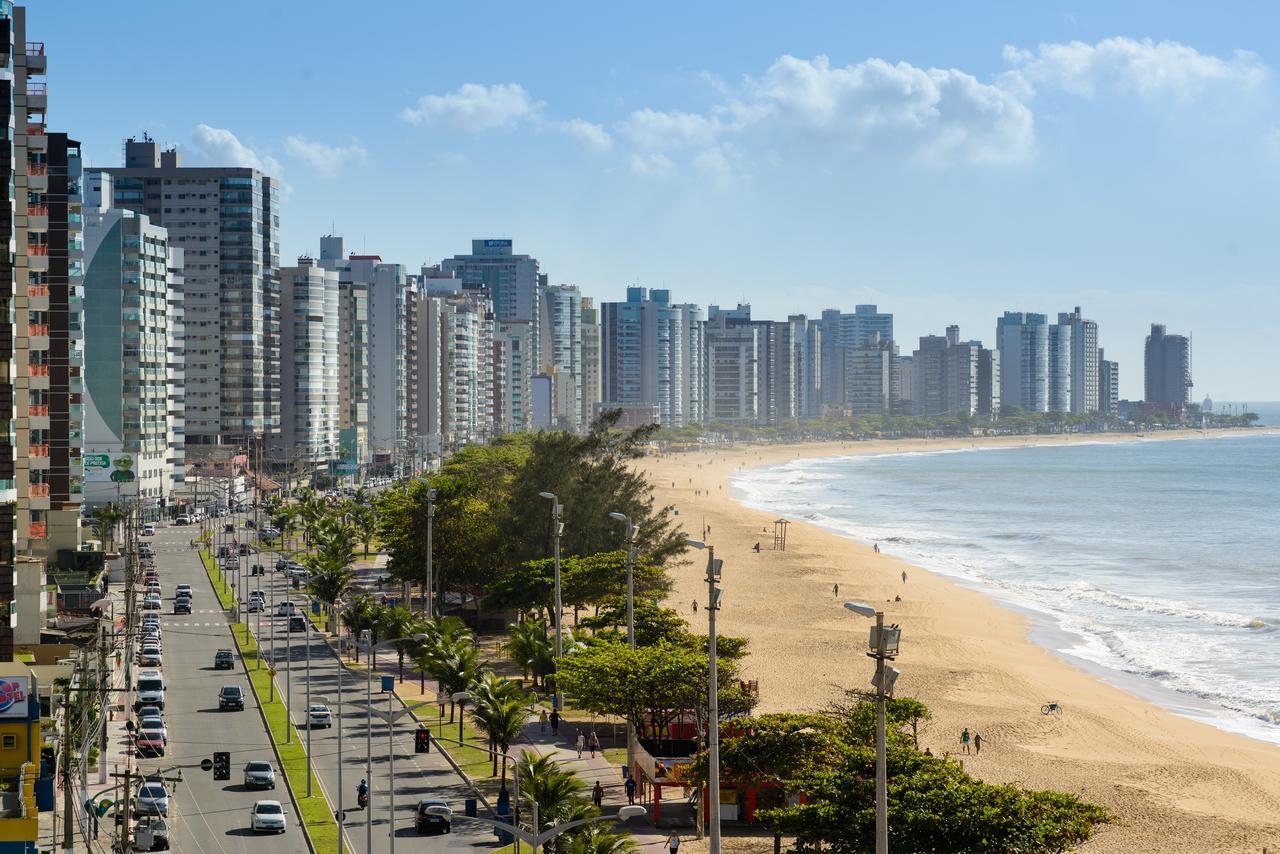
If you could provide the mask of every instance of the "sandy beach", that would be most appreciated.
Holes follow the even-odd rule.
[[[843,687],[866,687],[871,665],[864,653],[868,624],[840,607],[846,598],[883,606],[888,620],[903,626],[898,693],[921,698],[935,715],[920,739],[936,753],[959,753],[959,733],[965,726],[984,735],[982,755],[962,757],[968,770],[985,780],[1069,791],[1105,806],[1116,818],[1081,850],[1089,852],[1255,852],[1280,850],[1280,748],[1173,714],[1059,659],[1029,640],[1029,620],[978,592],[818,527],[793,520],[785,552],[772,549],[772,516],[734,501],[729,481],[737,470],[809,457],[1107,441],[1130,442],[1199,437],[1212,432],[1149,436],[1029,437],[991,439],[915,440],[733,447],[663,456],[643,461],[660,503],[674,505],[691,536],[704,532],[724,560],[721,632],[750,638],[743,676],[760,681],[761,711],[814,710],[840,696]],[[705,612],[692,613],[692,602],[706,600],[702,561],[673,568],[675,587],[667,603],[700,626]],[[1040,706],[1052,698],[1067,710],[1062,716],[1042,716]]]

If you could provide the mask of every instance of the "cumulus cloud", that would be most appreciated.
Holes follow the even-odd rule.
[[[1081,97],[1092,97],[1100,91],[1130,93],[1144,97],[1169,96],[1180,99],[1195,98],[1212,85],[1226,85],[1244,88],[1256,87],[1267,75],[1267,67],[1256,54],[1238,49],[1228,58],[1203,53],[1179,42],[1113,37],[1091,44],[1080,42],[1040,44],[1034,51],[1006,45],[1003,57],[1013,69],[1007,76],[1012,86],[1024,86],[1031,92],[1036,86],[1057,88]]]
[[[305,162],[318,172],[327,175],[335,174],[350,161],[363,160],[367,157],[367,152],[358,140],[352,140],[351,144],[344,146],[335,146],[308,140],[302,135],[291,135],[284,140],[284,149],[288,154]]]
[[[232,131],[199,123],[194,131],[191,144],[184,152],[188,160],[202,165],[241,167],[257,169],[273,177],[280,177],[282,170],[280,162],[269,154],[260,155],[252,148],[242,143]]]
[[[472,132],[511,127],[523,120],[535,117],[544,105],[534,99],[521,85],[513,83],[488,86],[468,82],[453,92],[442,95],[431,94],[420,97],[415,105],[402,110],[401,119],[415,125],[443,124],[459,131]]]
[[[603,126],[579,118],[575,118],[567,121],[556,123],[557,129],[574,139],[581,146],[587,150],[600,153],[606,152],[612,149],[614,143],[613,138]]]
[[[695,146],[705,146],[715,141],[722,129],[717,118],[682,112],[663,112],[646,108],[634,112],[618,126],[619,133],[635,146],[646,149],[685,148]]]
[[[627,161],[627,165],[630,171],[639,175],[662,175],[671,172],[674,167],[673,161],[665,155],[658,153],[650,153],[646,154],[632,154]]]

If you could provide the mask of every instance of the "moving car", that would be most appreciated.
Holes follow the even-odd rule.
[[[155,526],[152,524],[147,524],[143,526],[142,535],[150,537],[155,535]]]
[[[173,614],[184,614],[189,615],[192,613],[191,600],[188,596],[179,596],[175,598],[173,609]]]
[[[234,653],[229,649],[220,649],[216,651],[214,659],[214,668],[218,670],[229,669],[233,669],[235,664]]]
[[[332,727],[332,717],[329,708],[324,704],[311,704],[308,709],[308,727],[314,729],[323,727],[326,728]]]
[[[163,675],[159,670],[144,670],[139,673],[137,684],[135,707],[140,708],[144,706],[154,706],[161,710],[165,708],[165,685]]]
[[[238,710],[243,711],[245,707],[244,692],[242,687],[238,685],[225,685],[220,689],[219,696],[219,710]]]
[[[191,517],[185,515],[181,515],[175,518],[175,525],[190,525],[192,522]]]
[[[140,785],[137,792],[134,808],[136,813],[142,816],[151,815],[168,816],[169,796],[163,782],[156,780],[147,780]]]
[[[240,543],[239,546],[239,555],[245,556],[252,554],[252,548],[246,543]]]
[[[297,610],[295,605],[292,601],[286,600],[279,603],[277,607],[276,616],[294,616]]]
[[[189,598],[193,598],[193,594],[192,585],[188,583],[177,584],[175,591],[175,596],[186,596]]]
[[[246,609],[248,613],[256,613],[264,610],[264,604],[260,599],[252,598],[251,596]]]
[[[275,789],[275,776],[273,768],[269,762],[263,761],[251,761],[245,764],[243,782],[246,788],[260,788]]]
[[[307,632],[307,621],[303,616],[297,615],[289,617],[288,626],[288,632]]]
[[[422,799],[418,803],[415,813],[415,828],[418,834],[437,833],[450,833],[452,813],[446,802],[438,799]]]
[[[265,567],[261,564],[254,564],[251,569],[251,576],[265,576]]]
[[[279,801],[269,800],[261,800],[254,803],[251,813],[251,830],[255,831],[274,832],[284,833],[286,829],[286,823],[285,814]]]

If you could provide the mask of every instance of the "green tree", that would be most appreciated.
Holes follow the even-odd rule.
[[[398,681],[404,683],[404,659],[419,643],[413,640],[412,636],[419,633],[423,626],[423,618],[404,606],[382,607],[377,619],[378,635],[384,639],[395,639],[393,646],[397,653],[398,669]]]
[[[377,631],[378,607],[368,594],[361,593],[347,602],[340,614],[342,622],[349,630],[353,639],[358,639],[365,630],[372,632]],[[355,660],[359,661],[359,648],[353,645],[352,650]]]
[[[378,513],[376,507],[368,503],[359,503],[352,501],[348,517],[350,523],[358,533],[359,540],[363,546],[363,557],[368,557],[373,539],[377,536]]]
[[[520,797],[525,810],[524,814],[532,818],[536,803],[538,819],[534,832],[542,832],[556,825],[594,816],[599,812],[584,796],[585,783],[571,771],[564,769],[550,756],[528,751],[521,754],[517,761],[520,782]],[[557,854],[568,852],[568,841],[562,835],[547,846]]]
[[[94,511],[92,529],[94,534],[103,544],[104,551],[110,552],[114,551],[114,547],[117,527],[126,519],[122,508],[117,503],[109,503],[98,508]]]
[[[493,775],[499,775],[498,753],[505,755],[521,734],[528,714],[527,705],[529,699],[517,684],[487,671],[472,686],[472,718],[488,739],[490,749],[494,751],[493,760]],[[503,761],[501,772],[501,785],[505,789],[506,765]]]
[[[569,854],[627,854],[637,849],[634,839],[629,833],[619,833],[597,825],[589,825],[575,831],[571,831],[568,849]]]
[[[508,628],[508,640],[506,646],[506,654],[516,664],[520,666],[526,679],[532,674],[534,678],[534,686],[536,687],[539,675],[534,666],[540,659],[550,658],[551,643],[547,635],[545,623],[535,619],[527,618],[521,621],[510,624]]]
[[[458,692],[469,691],[484,672],[489,669],[480,659],[471,637],[467,635],[455,637],[429,637],[420,649],[418,664],[428,674],[437,681],[440,695],[450,697]],[[450,721],[454,720],[456,705],[450,698]]]

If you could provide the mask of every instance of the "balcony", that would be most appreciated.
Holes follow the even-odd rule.
[[[49,366],[46,364],[28,364],[28,375],[31,377],[49,377]]]
[[[46,483],[30,483],[28,489],[28,495],[32,498],[47,498],[50,494],[50,485]]]
[[[28,539],[44,540],[48,538],[47,522],[30,522],[28,525]]]
[[[47,87],[45,83],[28,81],[26,87],[27,107],[30,112],[37,112],[44,113],[47,109]]]
[[[48,457],[50,448],[49,444],[31,444],[29,447],[29,456],[34,457]]]
[[[47,336],[49,335],[49,324],[45,323],[33,323],[28,325],[28,337]]]
[[[39,204],[41,205],[28,205],[26,212],[28,230],[39,232],[47,231],[49,226],[48,209],[47,205]]]
[[[28,404],[28,417],[49,417],[49,408],[48,404]]]
[[[47,285],[28,285],[28,297],[49,297],[49,289]]]
[[[27,147],[29,151],[47,151],[48,143],[47,129],[45,123],[28,123],[26,126],[26,135]]]
[[[26,66],[29,74],[43,74],[47,73],[47,58],[45,54],[45,46],[43,42],[27,42],[25,46]]]
[[[48,244],[27,244],[27,255],[30,257],[47,257],[49,249]]]

